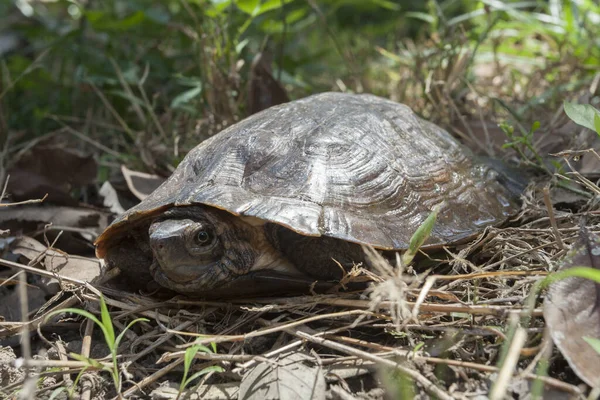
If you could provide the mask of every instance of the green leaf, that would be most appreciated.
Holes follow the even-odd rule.
[[[427,13],[421,12],[406,12],[404,15],[409,18],[413,18],[416,19],[432,24],[436,22],[436,20],[435,16],[433,16]]]
[[[115,335],[113,326],[111,318],[106,304],[103,296],[100,296],[100,309],[102,324],[105,329],[103,330],[106,342],[108,346],[111,350],[115,349]]]
[[[428,238],[435,224],[440,207],[440,205],[437,205],[425,220],[419,227],[412,236],[410,241],[408,250],[402,255],[402,261],[403,265],[408,265],[412,260],[421,246]]]
[[[231,4],[231,0],[211,0],[210,2],[212,6],[205,10],[207,16],[211,18],[213,18],[217,17],[223,13]]]
[[[514,132],[514,126],[511,125],[505,122],[503,122],[498,125],[500,128],[509,138],[512,137],[512,136]]]
[[[212,367],[207,367],[198,372],[197,372],[191,376],[185,381],[184,386],[185,387],[192,381],[203,375],[204,375],[210,372],[223,372],[224,370],[222,367],[218,366],[210,366]]]
[[[81,362],[84,362],[88,364],[92,367],[102,370],[105,370],[109,367],[107,367],[101,363],[94,359],[75,353],[70,353],[69,356],[74,359]]]
[[[577,277],[589,279],[594,281],[600,284],[600,270],[593,268],[581,266],[571,267],[571,268],[556,272],[549,275],[542,281],[541,286],[543,289],[552,283],[559,280],[571,277]]]
[[[188,373],[195,356],[198,351],[202,351],[206,353],[211,353],[211,349],[203,345],[196,344],[186,349],[184,356],[184,372],[182,380],[180,384],[180,391],[183,391],[188,384],[191,380],[195,379],[197,374],[194,375],[188,379],[187,378]],[[214,348],[216,349],[216,345]]]
[[[565,101],[563,106],[566,114],[570,117],[569,118],[579,125],[580,125],[595,131],[596,130],[595,121],[596,117],[600,112],[592,106],[588,104],[578,104],[572,103]]]
[[[278,9],[294,0],[265,0],[261,2],[261,0],[236,0],[236,4],[239,9],[252,17],[256,17],[267,12]]]
[[[594,117],[594,124],[595,130],[598,135],[600,135],[600,116],[597,112]]]
[[[245,13],[254,16],[256,11],[257,12],[258,12],[260,1],[261,0],[236,0],[235,3],[238,8]]]
[[[278,9],[287,4],[293,1],[294,0],[266,0],[261,4],[259,8],[253,16],[257,16],[272,10]]]
[[[416,354],[420,349],[424,347],[425,343],[425,342],[420,341],[422,342],[417,343],[417,344],[413,349],[413,354]]]
[[[384,0],[371,0],[371,4],[372,3],[379,6],[379,7],[393,11],[398,11],[402,8],[401,7],[396,1]]]
[[[131,328],[135,323],[142,321],[148,322],[149,320],[146,318],[136,318],[127,325],[123,330],[117,337],[115,343],[115,349],[117,349],[123,337],[127,330]]]
[[[99,326],[103,332],[103,333],[106,338],[106,329],[101,321],[97,319],[94,315],[84,310],[75,308],[66,308],[64,309],[56,310],[51,312],[47,314],[46,320],[55,315],[62,313],[72,313],[77,314],[83,317],[91,320]]]
[[[583,338],[596,352],[600,354],[600,339],[593,338],[589,337],[583,337]]]
[[[540,121],[534,121],[531,128],[530,132],[534,132],[538,130],[539,129],[541,125]]]
[[[113,32],[121,32],[129,30],[138,26],[143,23],[146,18],[144,11],[138,11],[122,19],[116,19],[113,15],[100,11],[86,11],[85,15],[93,28],[98,31]]]
[[[188,103],[202,92],[202,87],[203,86],[199,85],[191,89],[185,91],[178,95],[172,100],[171,104],[171,108],[177,108],[182,106]]]
[[[189,369],[198,350],[197,346],[194,346],[187,348],[184,355],[184,371],[179,390],[180,392],[184,390],[186,386],[187,382],[187,378],[189,371]]]

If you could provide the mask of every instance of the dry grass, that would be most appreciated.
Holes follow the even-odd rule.
[[[537,376],[535,371],[549,344],[540,310],[541,298],[528,301],[533,285],[554,269],[564,251],[559,243],[568,248],[575,240],[580,219],[584,217],[591,232],[600,233],[600,215],[584,206],[577,214],[555,210],[551,218],[543,199],[543,190],[530,189],[526,194],[522,212],[507,228],[491,228],[468,245],[445,250],[436,269],[420,271],[418,264],[404,269],[393,267],[377,253],[369,252],[376,267],[371,271],[356,270],[349,279],[370,280],[371,286],[363,292],[279,298],[237,299],[228,302],[195,300],[180,298],[158,301],[154,298],[114,290],[104,284],[91,286],[64,279],[65,291],[32,319],[23,323],[2,323],[0,335],[5,338],[15,334],[20,326],[26,331],[37,328],[40,336],[60,334],[72,351],[89,356],[91,347],[105,354],[106,348],[88,320],[80,347],[72,348],[80,333],[71,332],[74,320],[39,324],[48,312],[68,305],[96,309],[100,291],[111,309],[110,316],[118,332],[133,319],[143,317],[150,321],[139,323],[128,332],[119,350],[119,363],[127,379],[122,396],[145,396],[165,382],[179,383],[185,350],[193,344],[217,344],[217,353],[197,353],[195,371],[217,363],[227,372],[207,375],[200,386],[204,391],[209,384],[224,387],[238,384],[243,374],[258,363],[273,360],[285,351],[304,349],[318,359],[332,383],[357,380],[371,372],[393,369],[409,377],[417,391],[441,398],[465,398],[480,390],[491,391],[491,398],[504,398],[514,379],[540,380],[546,388],[582,397],[582,392],[573,376],[559,370],[551,371],[549,376]],[[34,369],[36,379],[53,379],[56,384],[37,390],[38,397],[49,393],[59,385],[70,385],[76,374],[86,369],[85,376],[94,376],[94,382],[108,394],[115,395],[106,379],[99,379],[86,362],[68,360],[63,342],[49,337],[45,345],[47,356],[32,359],[24,353],[17,366]],[[23,380],[2,389],[5,395],[23,387]],[[342,377],[337,373],[341,370],[354,371]],[[499,362],[504,348],[507,355]],[[81,395],[86,392],[84,380]],[[98,358],[104,364],[110,360]]]

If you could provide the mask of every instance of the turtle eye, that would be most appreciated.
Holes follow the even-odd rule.
[[[196,233],[195,238],[195,242],[199,245],[205,245],[211,243],[213,239],[213,237],[211,233],[205,230],[200,230]]]

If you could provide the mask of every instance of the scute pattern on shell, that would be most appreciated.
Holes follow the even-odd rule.
[[[488,167],[473,165],[472,155],[443,129],[416,116],[408,106],[371,95],[323,93],[267,109],[236,124],[200,144],[188,154],[170,178],[144,201],[121,216],[98,240],[100,255],[105,241],[125,227],[128,221],[135,221],[168,207],[201,203],[226,210],[237,215],[252,216],[283,225],[305,235],[317,236],[324,235],[385,249],[406,249],[413,233],[436,205],[442,204],[438,219],[426,247],[456,242],[481,231],[484,226],[500,223],[518,210],[514,196],[497,182]]]

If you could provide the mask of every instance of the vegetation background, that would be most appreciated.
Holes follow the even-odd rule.
[[[78,137],[76,146],[94,150],[100,160],[99,181],[106,180],[121,162],[133,168],[168,175],[190,148],[207,136],[248,115],[248,90],[252,76],[252,60],[259,54],[265,54],[274,76],[293,98],[328,90],[369,92],[409,104],[421,114],[466,137],[477,139],[482,122],[494,129],[500,121],[518,125],[524,135],[537,119],[545,132],[554,127],[555,115],[565,98],[587,96],[583,101],[598,102],[597,94],[589,90],[600,69],[600,5],[594,0],[477,1],[467,0],[128,0],[82,1],[18,0],[0,2],[0,145],[3,151],[1,182],[15,157],[31,140],[64,133]]]

